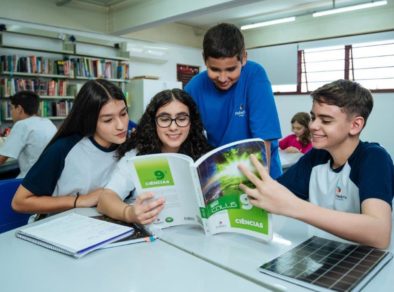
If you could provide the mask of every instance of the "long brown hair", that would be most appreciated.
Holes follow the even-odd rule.
[[[299,112],[295,114],[291,120],[291,124],[297,122],[305,128],[304,132],[299,138],[299,140],[302,146],[304,147],[310,143],[311,141],[311,136],[309,128],[309,124],[311,120],[310,115],[306,112]]]

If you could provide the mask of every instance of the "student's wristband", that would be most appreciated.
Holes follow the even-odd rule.
[[[77,201],[79,197],[79,193],[77,193],[77,194],[74,201],[74,208],[78,207],[77,206]]]

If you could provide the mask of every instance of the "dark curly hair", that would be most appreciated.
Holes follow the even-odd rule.
[[[212,149],[203,133],[203,126],[196,105],[192,99],[184,90],[178,89],[174,89],[170,90],[165,90],[158,93],[154,96],[148,105],[137,126],[136,130],[132,133],[125,143],[119,146],[118,151],[119,158],[124,156],[126,152],[132,149],[136,149],[139,155],[161,153],[162,143],[157,135],[155,118],[158,110],[169,103],[176,100],[182,103],[188,107],[190,116],[190,131],[188,136],[181,146],[178,153],[185,154],[191,157],[195,160],[207,152]]]

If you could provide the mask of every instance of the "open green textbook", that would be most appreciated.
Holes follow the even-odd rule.
[[[20,238],[41,246],[78,258],[83,256],[88,253],[100,248],[113,242],[133,234],[134,229],[130,227],[95,219],[85,216],[73,213],[43,222],[38,222],[32,225],[20,229],[16,232],[16,236]]]
[[[195,162],[190,157],[180,154],[166,153],[131,157],[132,177],[138,195],[143,192],[153,192],[156,198],[164,197],[166,201],[165,206],[154,225],[163,228],[183,224],[197,224],[202,225],[206,234],[214,234],[222,232],[236,232],[254,236],[266,240],[270,240],[272,236],[271,218],[269,213],[259,208],[252,206],[247,197],[239,188],[240,183],[251,185],[247,179],[238,169],[238,164],[243,164],[255,171],[249,159],[250,154],[254,154],[266,165],[264,141],[260,139],[247,139],[222,146],[211,151]]]

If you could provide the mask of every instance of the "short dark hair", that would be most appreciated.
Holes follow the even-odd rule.
[[[119,156],[122,157],[128,150],[135,149],[138,151],[138,155],[161,153],[162,143],[157,135],[156,126],[156,114],[159,109],[173,101],[179,101],[188,107],[190,118],[190,131],[188,136],[179,149],[179,153],[181,153],[189,156],[196,160],[202,155],[211,150],[211,146],[208,143],[203,131],[203,126],[196,106],[193,100],[184,90],[178,89],[174,89],[170,90],[164,90],[156,94],[152,99],[148,105],[137,126],[136,131],[134,131],[125,143],[121,145],[118,149]]]
[[[203,57],[205,61],[210,57],[215,58],[224,58],[237,56],[238,60],[242,60],[242,56],[245,49],[244,38],[240,30],[234,25],[226,23],[221,23],[215,26],[214,26],[207,31],[204,36],[203,43]]]
[[[35,93],[31,91],[20,91],[10,97],[10,101],[12,105],[16,106],[20,105],[23,109],[26,114],[30,116],[35,115],[38,113],[39,108],[40,100],[39,96]]]
[[[105,104],[112,100],[123,100],[127,107],[126,99],[121,89],[110,81],[101,79],[87,81],[81,88],[76,97],[70,112],[55,135],[49,143],[47,147],[60,138],[76,134],[86,137],[93,136],[95,132],[100,111]]]
[[[326,84],[312,92],[311,94],[313,101],[321,103],[325,103],[331,105],[335,105],[341,108],[346,114],[351,115],[358,115],[364,118],[365,124],[372,110],[373,106],[373,98],[371,92],[356,82],[348,80],[339,79],[333,82]]]

